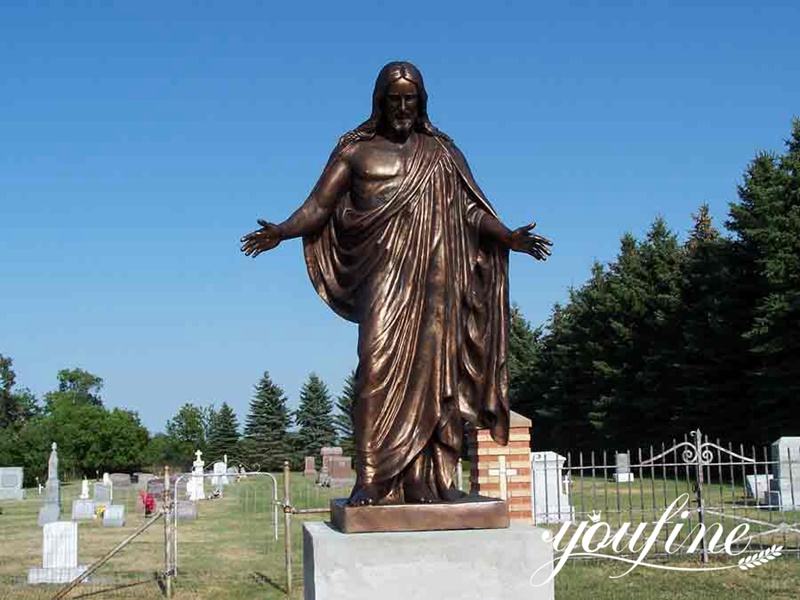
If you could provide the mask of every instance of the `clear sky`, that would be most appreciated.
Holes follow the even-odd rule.
[[[540,2],[81,2],[71,7],[45,2],[0,5],[0,351],[13,358],[19,383],[41,394],[55,387],[58,369],[78,366],[105,378],[104,402],[137,410],[148,428],[157,432],[183,402],[231,404],[243,420],[254,383],[266,369],[295,405],[306,374],[315,370],[336,394],[355,361],[356,327],[332,314],[308,282],[298,239],[252,261],[239,253],[239,238],[256,226],[256,217],[280,221],[306,198],[339,136],[368,117],[373,80],[384,63],[402,58],[416,63],[427,81],[431,121],[457,141],[479,182],[509,227],[537,219],[539,232],[554,239],[554,256],[544,265],[522,255],[511,259],[511,297],[535,326],[546,321],[552,306],[587,278],[593,261],[613,261],[623,232],[641,236],[659,213],[682,237],[691,224],[690,214],[707,201],[720,227],[747,164],[758,150],[781,150],[793,116],[800,114],[800,2],[643,2],[548,3]]]

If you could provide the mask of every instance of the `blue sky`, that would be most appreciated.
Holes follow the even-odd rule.
[[[266,369],[295,405],[306,374],[315,370],[336,394],[355,361],[356,328],[333,315],[309,284],[297,239],[253,261],[239,254],[239,237],[253,228],[257,217],[280,221],[307,197],[338,137],[368,116],[373,79],[384,62],[411,59],[425,75],[432,121],[457,141],[482,187],[510,227],[536,219],[541,233],[554,239],[554,255],[545,265],[523,256],[511,257],[511,296],[534,325],[545,322],[552,306],[587,278],[592,261],[613,261],[622,233],[643,234],[658,214],[683,236],[698,206],[707,201],[720,227],[747,164],[758,150],[781,150],[792,117],[800,114],[799,39],[800,11],[797,3],[631,3],[433,2],[382,3],[160,2],[84,3],[71,7],[42,3],[0,4],[0,351],[13,358],[19,383],[41,394],[55,387],[58,369],[79,366],[105,378],[105,403],[137,410],[151,431],[158,431],[183,402],[231,404],[243,420],[254,383]]]

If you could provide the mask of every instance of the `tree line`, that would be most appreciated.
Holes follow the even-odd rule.
[[[218,408],[185,403],[167,423],[164,432],[153,435],[143,426],[136,412],[119,408],[107,409],[101,397],[103,378],[79,368],[58,371],[58,387],[39,399],[28,389],[17,385],[12,358],[0,354],[0,466],[23,466],[26,486],[35,485],[37,477],[44,484],[51,443],[57,442],[61,474],[67,478],[95,477],[105,472],[132,472],[169,465],[182,471],[189,470],[199,449],[207,465],[227,455],[231,466],[243,465],[249,470],[278,470],[286,459],[297,470],[306,455],[318,455],[321,447],[339,443],[347,454],[353,451],[351,408],[354,394],[354,373],[348,375],[342,395],[334,400],[324,382],[316,374],[311,373],[301,390],[299,408],[293,412],[289,410],[285,393],[265,372],[255,386],[243,430],[239,425],[237,415],[226,401]]]
[[[794,120],[784,154],[760,153],[747,167],[735,201],[729,203],[725,234],[714,226],[707,204],[699,207],[685,243],[658,217],[642,240],[626,233],[621,239],[618,256],[608,264],[595,263],[585,284],[570,290],[568,302],[554,307],[546,324],[533,328],[516,309],[512,311],[509,366],[511,407],[533,419],[533,447],[553,449],[658,447],[699,427],[713,439],[739,444],[767,444],[784,435],[800,435],[800,120]]]

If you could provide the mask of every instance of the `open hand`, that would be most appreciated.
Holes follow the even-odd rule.
[[[282,239],[281,231],[279,226],[261,219],[257,219],[262,228],[248,234],[241,238],[242,245],[241,250],[248,256],[256,257],[261,253],[274,248],[279,245]]]
[[[538,260],[546,260],[551,254],[550,246],[552,246],[552,241],[544,237],[530,232],[536,227],[536,223],[532,221],[529,225],[521,227],[512,231],[509,242],[509,248],[515,251],[527,253]]]

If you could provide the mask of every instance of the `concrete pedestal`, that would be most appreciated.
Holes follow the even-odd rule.
[[[542,540],[543,530],[529,525],[513,523],[506,529],[344,534],[321,522],[304,523],[304,600],[421,600],[441,600],[445,598],[464,600],[554,600],[553,581],[542,587],[533,587],[529,579],[539,567],[549,563],[552,570],[552,545]],[[548,576],[544,570],[536,575],[539,582]]]

